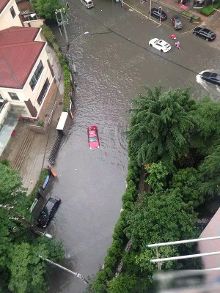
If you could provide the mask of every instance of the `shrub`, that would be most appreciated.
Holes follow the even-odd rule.
[[[68,61],[61,51],[58,45],[57,44],[56,39],[52,31],[48,26],[44,25],[42,28],[43,34],[48,43],[54,50],[61,66],[63,70],[64,82],[64,88],[63,107],[63,111],[68,112],[69,110],[72,94],[73,89],[72,84],[72,76],[71,71],[68,64]]]
[[[214,7],[212,6],[214,5],[211,5],[204,7],[201,9],[200,8],[200,13],[206,16],[208,16],[214,13],[215,11]]]
[[[127,225],[127,220],[126,222],[128,212],[132,209],[137,196],[137,186],[139,175],[139,168],[135,166],[134,162],[130,161],[128,167],[127,185],[127,189],[123,197],[123,210],[120,215],[119,219],[115,226],[112,238],[113,238],[112,244],[108,251],[104,261],[104,268],[98,273],[96,278],[91,287],[92,292],[98,293],[102,293],[106,292],[107,288],[108,281],[114,277],[116,270],[117,266],[122,258],[124,252],[124,248],[128,240],[124,232]]]

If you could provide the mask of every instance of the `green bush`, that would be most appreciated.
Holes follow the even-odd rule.
[[[204,7],[201,9],[200,8],[200,13],[206,16],[208,16],[214,13],[215,11],[214,7],[212,6],[214,5],[211,5]]]
[[[42,171],[41,172],[38,180],[34,187],[33,191],[31,192],[30,197],[33,199],[36,195],[37,191],[42,184],[43,184],[45,180],[47,175],[48,175],[48,169],[42,169]]]
[[[137,186],[139,175],[139,168],[137,168],[133,162],[129,162],[128,168],[127,185],[127,189],[123,197],[123,210],[120,215],[119,219],[115,226],[112,238],[113,238],[112,244],[110,248],[108,249],[107,254],[104,261],[104,268],[97,274],[96,278],[91,287],[92,292],[98,293],[102,293],[106,292],[107,288],[108,281],[114,277],[116,270],[117,266],[122,258],[124,252],[124,248],[128,240],[124,232],[127,224],[126,220],[128,212],[132,209],[137,196]]]
[[[193,14],[188,11],[184,11],[180,13],[182,14],[181,15],[189,19],[192,18],[194,22],[195,21],[200,21],[200,17]]]
[[[64,88],[63,107],[63,111],[68,112],[70,107],[71,98],[73,89],[72,84],[72,76],[71,71],[68,64],[68,61],[61,51],[56,41],[56,39],[52,31],[48,26],[44,25],[42,28],[43,34],[48,43],[53,49],[55,52],[58,59],[63,70],[64,82]]]
[[[216,11],[214,10],[220,8],[220,1],[217,2],[212,5],[209,5],[200,9],[200,13],[206,16],[208,16],[214,13]]]

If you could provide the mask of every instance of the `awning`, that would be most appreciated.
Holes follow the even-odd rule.
[[[60,115],[59,121],[56,128],[58,130],[64,130],[65,124],[68,116],[68,112],[62,112],[61,117]]]

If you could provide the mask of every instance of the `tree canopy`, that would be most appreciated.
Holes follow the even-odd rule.
[[[46,274],[46,264],[39,256],[39,254],[54,260],[60,260],[63,256],[63,250],[61,245],[52,240],[34,235],[30,229],[31,226],[29,209],[31,202],[24,189],[20,178],[17,172],[13,170],[7,165],[0,163],[0,231],[1,235],[0,240],[0,275],[2,276],[0,284],[0,291],[5,292],[8,288],[11,292],[24,293],[38,293],[45,292],[46,288],[45,276]]]
[[[146,292],[153,287],[152,276],[157,268],[149,261],[156,256],[155,251],[148,249],[146,244],[196,238],[200,235],[198,221],[201,213],[210,197],[219,196],[220,192],[220,169],[219,165],[220,157],[220,126],[219,122],[220,110],[220,104],[207,98],[200,101],[195,101],[191,99],[189,91],[180,89],[165,91],[158,87],[148,90],[135,99],[132,107],[130,124],[128,135],[129,162],[126,192],[123,197],[123,210],[119,222],[123,224],[121,230],[113,237],[115,242],[119,243],[119,248],[109,250],[110,252],[106,259],[112,258],[112,266],[106,261],[105,266],[95,282],[96,288],[102,288],[94,293],[113,292],[136,292],[136,285],[140,283],[144,275],[146,281],[138,292]],[[158,250],[159,256],[164,257],[196,253],[196,246],[191,245],[162,246]],[[190,260],[186,261],[175,261],[163,262],[162,269],[167,270],[179,268],[190,269],[201,267],[199,261]],[[117,260],[123,260],[123,267],[122,274],[114,278]],[[124,251],[126,237],[130,244],[130,251]],[[135,285],[125,281],[130,275]],[[140,168],[133,173],[134,166]]]
[[[45,18],[47,20],[52,21],[56,20],[56,16],[55,13],[56,9],[58,9],[62,7],[62,6],[59,0],[46,0],[48,1],[42,0],[34,0],[33,3],[33,5],[36,11],[40,16]]]
[[[195,107],[195,102],[190,99],[189,91],[179,89],[172,91],[163,92],[161,88],[155,88],[153,89],[148,89],[145,95],[141,95],[136,99],[134,101],[131,114],[130,128],[128,134],[129,145],[132,153],[137,154],[137,161],[140,166],[146,163],[161,161],[173,162],[176,158],[180,157],[188,151],[189,132],[194,126],[191,116],[188,113]]]

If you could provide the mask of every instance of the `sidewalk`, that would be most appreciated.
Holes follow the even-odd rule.
[[[216,31],[216,30],[220,31],[220,11],[216,11],[212,16],[207,17],[199,13],[198,10],[192,8],[192,5],[189,5],[187,11],[196,16],[200,17],[202,25],[206,25]],[[179,14],[180,14],[185,10],[181,8],[181,4],[178,4],[177,1],[173,0],[152,0],[151,3],[151,7],[162,7],[162,9],[166,9],[171,10],[172,15]],[[148,0],[142,3],[141,0],[125,0],[123,2],[125,6],[127,5],[130,9],[134,8],[135,9],[142,13],[142,14],[148,18],[149,16],[150,4],[150,0]],[[182,16],[183,19],[186,16]]]

